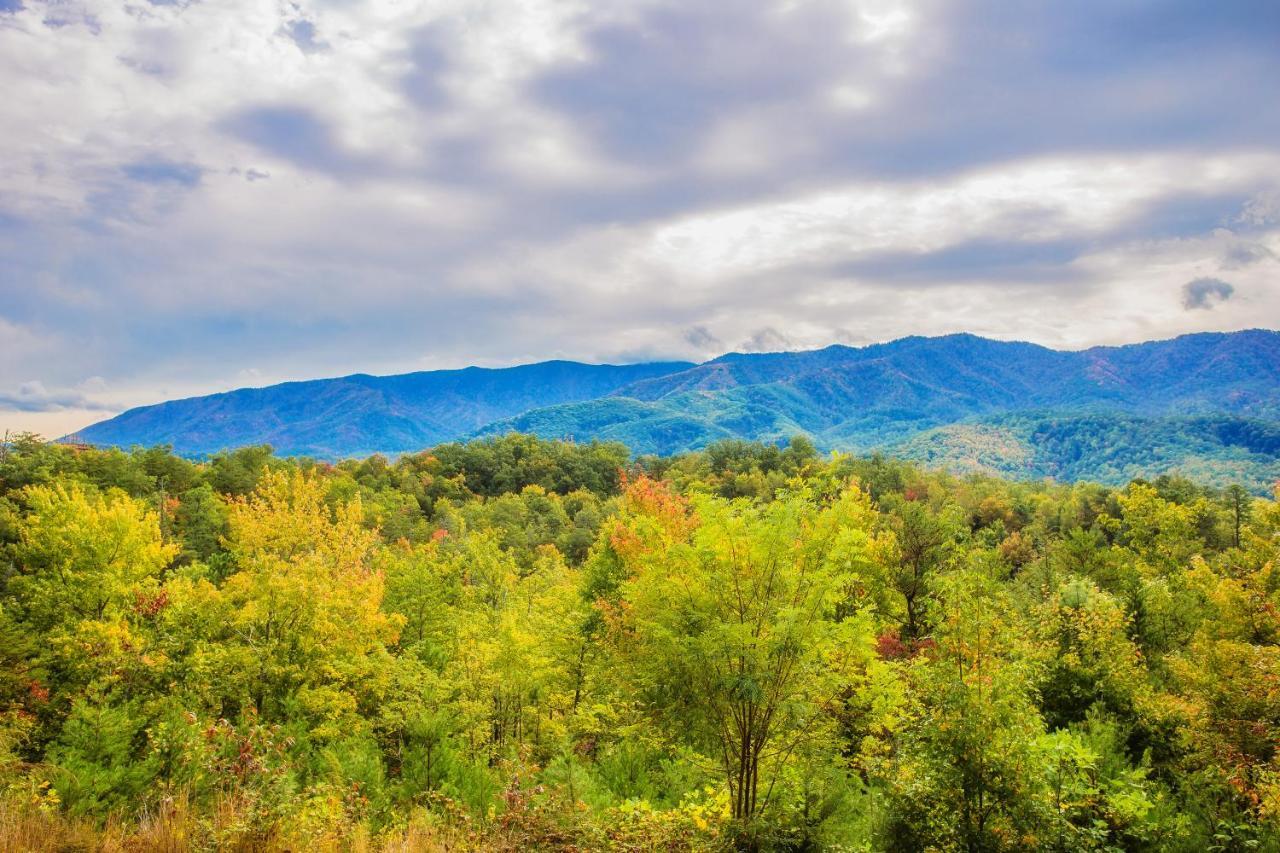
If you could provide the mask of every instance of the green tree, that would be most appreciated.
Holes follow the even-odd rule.
[[[21,493],[28,512],[22,523],[15,552],[19,575],[10,582],[10,593],[18,603],[23,620],[33,629],[40,632],[86,619],[101,620],[133,604],[136,594],[156,585],[161,571],[176,557],[178,547],[162,543],[157,515],[141,502],[115,490],[104,494],[79,486],[58,484],[51,486],[31,486]]]
[[[672,737],[713,755],[729,785],[732,818],[746,828],[769,807],[780,772],[801,745],[823,735],[829,722],[821,703],[836,689],[844,672],[870,651],[870,624],[860,619],[838,620],[835,610],[849,581],[867,568],[874,513],[867,495],[852,488],[830,506],[820,506],[802,489],[763,506],[709,497],[695,498],[690,507],[689,524],[668,522],[664,536],[660,519],[632,519],[632,540],[615,531],[629,575],[619,588],[619,603],[612,613],[611,639],[631,688]],[[642,480],[632,490],[653,488]]]
[[[953,556],[957,532],[955,521],[935,511],[924,501],[894,499],[885,501],[888,526],[894,535],[891,548],[884,553],[888,589],[897,593],[901,608],[900,636],[907,641],[915,641],[929,634],[928,609],[936,578]]]
[[[1013,850],[1034,847],[1042,787],[1035,750],[1036,740],[1045,730],[1035,705],[1033,688],[1042,665],[1043,651],[1032,643],[1005,591],[981,572],[966,570],[948,576],[940,581],[935,650],[912,660],[909,669],[914,708],[897,756],[888,764],[891,812],[886,845],[892,849],[957,849],[967,851]]]

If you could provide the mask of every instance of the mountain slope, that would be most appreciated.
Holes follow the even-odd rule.
[[[612,420],[608,432],[642,453],[694,449],[723,436],[772,440],[803,431],[825,447],[859,450],[881,447],[937,426],[1004,413],[1055,410],[1158,416],[1215,413],[1269,419],[1280,418],[1280,332],[1249,331],[1236,333],[1191,335],[1166,341],[1065,353],[1026,343],[999,342],[968,335],[907,339],[861,348],[835,346],[812,352],[725,356],[688,369],[638,381],[613,393],[646,403],[629,418]],[[592,406],[577,405],[524,413],[518,419],[488,425],[483,434],[526,428],[541,434],[542,427],[553,425],[557,435],[591,436]],[[657,441],[650,436],[652,424],[672,415],[685,419],[685,446],[673,447],[669,436]]]
[[[866,452],[878,449],[963,470],[988,469],[1006,474],[1111,480],[1156,471],[1234,472],[1260,490],[1275,476],[1280,444],[1239,442],[1238,437],[1264,435],[1280,418],[1280,332],[1254,331],[1190,335],[1166,341],[1069,351],[963,335],[915,337],[859,348],[840,346],[805,352],[726,355],[702,364],[681,363],[617,366],[551,362],[501,370],[471,368],[387,377],[353,376],[238,391],[133,410],[81,432],[82,439],[99,444],[171,444],[181,453],[196,455],[247,444],[270,443],[282,453],[334,457],[412,451],[450,440],[520,431],[548,438],[621,440],[637,453],[671,454],[730,437],[778,442],[803,433],[824,448]]]
[[[882,448],[886,453],[931,467],[945,467],[958,473],[977,472],[1026,478],[1050,477],[1061,481],[1088,480],[1117,485],[1138,477],[1152,478],[1164,474],[1180,474],[1207,485],[1222,486],[1238,482],[1258,494],[1269,494],[1280,478],[1280,423],[1220,415],[1151,418],[1115,413],[1071,414],[1029,413],[993,417],[935,428]]]
[[[683,362],[614,366],[555,361],[502,369],[471,368],[380,377],[364,375],[290,383],[180,400],[134,409],[81,431],[77,438],[93,444],[122,446],[168,444],[181,454],[198,455],[250,444],[270,444],[284,454],[304,454],[327,458],[416,450],[461,437],[490,422],[534,408],[605,396],[623,385],[690,367]]]

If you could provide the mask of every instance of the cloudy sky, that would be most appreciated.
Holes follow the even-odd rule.
[[[1280,4],[1272,0],[1084,0],[1067,3],[917,0],[614,2],[610,0],[285,0],[0,0],[0,427],[60,434],[134,404],[291,378],[513,363],[560,357],[597,361],[711,357],[727,350],[775,350],[963,331],[1073,348],[1211,330],[1280,326]]]

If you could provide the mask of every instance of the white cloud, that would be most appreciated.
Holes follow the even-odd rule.
[[[991,237],[1007,243],[1096,240],[1142,217],[1146,210],[1166,197],[1240,191],[1253,186],[1261,175],[1280,184],[1280,156],[1243,153],[1228,157],[1157,156],[1037,160],[989,168],[943,181],[903,183],[854,183],[839,189],[622,228],[595,229],[549,249],[482,261],[475,268],[477,280],[495,288],[521,270],[538,281],[549,299],[566,299],[571,294],[593,293],[597,299],[645,296],[678,304],[731,304],[755,280],[776,279],[790,298],[805,298],[786,283],[813,278],[808,270],[838,267],[878,253],[930,254]],[[873,277],[844,276],[831,283],[847,290],[876,285]],[[1216,232],[1193,243],[1197,252],[1221,251],[1214,246],[1231,239]],[[1129,271],[1121,271],[1115,285],[1120,287]]]
[[[1120,44],[1082,73],[1056,60],[1075,42],[1096,49],[1089,20],[1110,21],[1110,5],[1074,14],[890,0],[817,0],[597,3],[580,0],[260,3],[247,0],[163,4],[25,0],[23,11],[0,14],[0,127],[0,173],[0,387],[14,397],[35,376],[52,396],[77,394],[111,407],[244,384],[352,372],[650,354],[703,358],[714,345],[810,345],[962,330],[1073,346],[1244,325],[1279,325],[1280,165],[1250,86],[1232,62],[1273,62],[1267,40],[1195,45],[1234,88],[1187,81]],[[1180,287],[1204,276],[1231,281],[1235,295],[1210,311],[1183,311]]]

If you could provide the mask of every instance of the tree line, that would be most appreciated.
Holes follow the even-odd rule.
[[[250,447],[193,463],[163,449],[104,450],[17,437],[0,446],[0,847],[153,849],[1078,850],[1280,850],[1280,506],[1237,487],[1215,490],[1173,475],[1118,487],[951,476],[882,457],[822,456],[803,438],[778,446],[730,440],[683,456],[633,458],[622,444],[550,442],[513,434],[404,456],[323,463]]]

